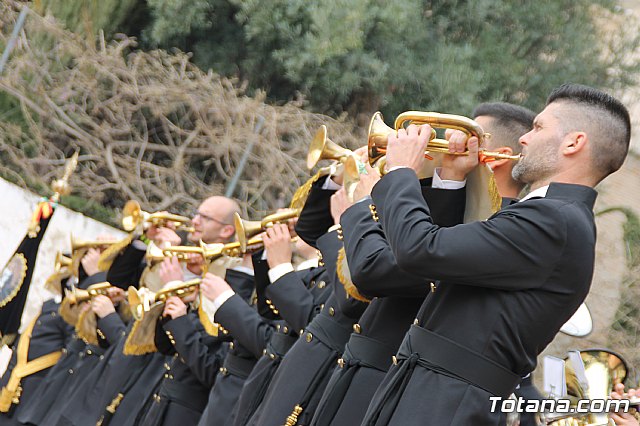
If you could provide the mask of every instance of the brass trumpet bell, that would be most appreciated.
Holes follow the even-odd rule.
[[[307,157],[307,167],[309,170],[313,169],[320,160],[333,160],[342,162],[354,153],[350,150],[342,147],[327,137],[327,127],[322,125],[316,133],[310,145]]]
[[[352,202],[354,202],[354,194],[356,187],[360,180],[360,168],[358,164],[358,160],[353,156],[349,156],[346,160],[344,164],[343,181],[343,186],[345,189],[348,199]]]
[[[193,228],[187,225],[192,221],[188,217],[167,213],[162,213],[158,212],[154,213],[149,213],[142,210],[139,203],[134,200],[129,200],[125,205],[123,209],[122,228],[128,232],[132,232],[141,224],[145,227],[148,225],[163,226],[169,222],[174,224],[177,230],[182,230],[188,232],[193,232]]]
[[[238,213],[234,214],[234,224],[236,233],[236,237],[239,243],[242,253],[247,252],[248,239],[261,232],[277,223],[283,222],[292,218],[298,217],[300,213],[300,209],[287,209],[287,210],[269,215],[258,221],[250,221],[242,219]]]
[[[85,289],[79,289],[73,286],[71,290],[65,288],[65,296],[69,301],[69,305],[75,305],[90,300],[94,297],[98,295],[108,295],[108,289],[112,287],[109,282],[104,282],[100,283],[94,284]]]
[[[62,268],[67,268],[71,267],[72,263],[72,259],[71,258],[66,256],[60,252],[57,252],[54,265],[55,272],[59,272]]]

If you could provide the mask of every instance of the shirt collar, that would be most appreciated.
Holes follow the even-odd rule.
[[[546,195],[549,188],[549,184],[545,186],[541,187],[533,191],[532,191],[520,200],[519,202],[522,202],[534,197],[539,197],[544,198]]]

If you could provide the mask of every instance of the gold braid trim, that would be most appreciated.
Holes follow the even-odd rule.
[[[97,332],[97,318],[95,313],[90,309],[83,311],[79,314],[78,320],[75,326],[76,334],[88,344],[98,345]]]
[[[297,189],[292,198],[289,208],[296,209],[302,209],[304,206],[311,189],[312,185],[321,177],[327,174],[327,169],[321,169],[302,185]]]
[[[123,355],[142,355],[150,353],[157,352],[157,348],[155,344],[155,340],[156,324],[164,308],[164,304],[158,304],[151,307],[149,311],[145,313],[141,320],[136,320],[125,342],[123,350]]]
[[[69,302],[69,299],[65,297],[62,301],[58,310],[59,313],[64,321],[70,325],[75,326],[78,322],[80,311],[81,305],[77,304],[72,306]]]
[[[297,423],[299,415],[302,413],[303,409],[300,405],[296,405],[293,410],[292,412],[287,418],[284,426],[295,426]]]
[[[489,195],[491,199],[491,207],[493,214],[500,210],[502,202],[502,197],[500,196],[494,174],[492,172],[489,179],[489,185],[488,189]]]
[[[66,268],[65,267],[64,271],[55,272],[48,277],[44,285],[45,289],[54,294],[61,295],[62,290],[61,286],[62,280],[68,279],[71,275],[71,271]]]
[[[132,243],[133,239],[133,234],[130,234],[122,240],[111,245],[101,254],[98,263],[98,269],[103,272],[108,270],[111,266],[116,257],[128,246]]]
[[[344,248],[345,247],[341,247],[338,252],[337,267],[337,272],[338,278],[341,283],[346,291],[347,295],[359,301],[368,302],[372,301],[360,294],[355,284],[352,282]]]
[[[21,276],[15,280],[20,282],[15,285],[13,289],[9,295],[4,299],[0,301],[0,308],[5,306],[15,298],[21,288],[27,273],[27,261],[23,253],[15,253],[13,257],[9,261],[5,267],[6,269],[14,260],[19,262],[20,271],[18,271]]]
[[[204,295],[200,292],[200,302],[198,308],[198,315],[199,319],[205,330],[209,335],[214,336],[218,336],[220,331],[219,325],[211,320],[209,314],[205,311],[203,307],[204,303]]]

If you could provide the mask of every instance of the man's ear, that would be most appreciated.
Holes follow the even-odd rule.
[[[235,227],[232,225],[225,225],[221,230],[220,234],[223,239],[227,240],[231,238],[235,233]]]
[[[563,146],[562,153],[565,155],[574,155],[580,152],[585,149],[588,143],[588,135],[584,132],[575,131],[567,134],[563,140]]]
[[[496,160],[487,163],[491,169],[495,171],[497,169],[503,166],[512,162],[512,160],[504,159]],[[494,149],[490,150],[494,152],[498,152],[502,154],[513,155],[513,150],[511,147],[504,146]]]

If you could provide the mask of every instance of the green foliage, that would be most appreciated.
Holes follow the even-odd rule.
[[[637,62],[621,58],[639,46],[632,30],[628,37],[609,42],[601,30],[602,25],[619,17],[612,12],[613,2],[606,0],[543,0],[536,2],[501,0],[408,0],[401,3],[378,0],[324,0],[313,2],[297,0],[148,0],[153,19],[146,33],[146,40],[161,47],[175,47],[194,52],[194,61],[202,67],[227,75],[239,76],[255,89],[266,89],[271,100],[282,101],[303,95],[315,111],[367,113],[379,108],[391,115],[407,109],[423,109],[468,114],[477,102],[491,100],[513,101],[535,109],[541,108],[550,89],[566,81],[578,82],[604,88],[623,87],[629,84],[629,71],[638,69]]]
[[[80,2],[64,0],[36,0],[34,9],[42,14],[51,14],[71,31],[91,37],[95,36],[99,30],[103,30],[107,37],[111,37],[118,32],[123,32],[129,35],[137,35],[139,31],[138,26],[147,25],[148,13],[145,0],[85,0]]]

